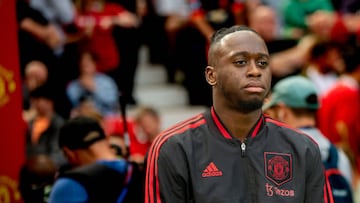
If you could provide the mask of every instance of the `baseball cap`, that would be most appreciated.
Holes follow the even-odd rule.
[[[314,109],[318,109],[319,105],[316,88],[312,81],[303,76],[289,76],[277,82],[274,87],[270,100],[263,105],[263,111],[279,103],[283,103],[288,106],[292,108]]]
[[[97,120],[92,118],[83,116],[72,118],[66,122],[60,129],[59,134],[59,147],[67,147],[72,150],[77,149],[83,149],[88,147],[94,143],[98,141],[102,140],[106,138],[104,131],[100,125]]]

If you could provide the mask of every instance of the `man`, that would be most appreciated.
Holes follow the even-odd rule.
[[[329,151],[332,144],[320,131],[316,126],[316,113],[319,108],[319,100],[318,96],[319,94],[314,83],[310,80],[302,76],[292,76],[281,80],[275,85],[270,99],[263,107],[264,111],[272,110],[272,117],[280,120],[304,132],[317,142],[320,149],[322,160],[325,163],[329,158]],[[352,184],[352,171],[350,162],[345,153],[341,150],[337,150],[338,157],[338,161],[336,164],[350,185]]]
[[[28,127],[26,133],[26,157],[28,158],[39,153],[49,155],[52,160],[53,160],[57,167],[61,167],[67,162],[66,159],[61,152],[58,146],[58,136],[59,130],[64,123],[64,120],[55,109],[56,95],[52,87],[48,82],[34,89],[30,92],[29,96],[31,105],[34,110],[34,116],[27,121]]]
[[[320,153],[317,145],[312,140],[287,126],[263,115],[261,108],[264,100],[270,89],[271,73],[268,64],[270,59],[264,40],[254,31],[246,27],[241,26],[219,29],[211,39],[208,56],[208,65],[205,70],[206,81],[212,86],[213,104],[210,110],[178,124],[157,136],[148,152],[146,161],[147,165],[145,195],[145,202],[197,202],[201,203],[212,202],[250,203],[289,202],[323,202],[323,194],[324,178]]]
[[[57,173],[57,168],[53,160],[48,155],[44,154],[35,154],[25,160],[20,169],[19,174],[19,186],[18,186],[22,199],[24,203],[47,203],[50,191],[55,179],[56,171]]]
[[[129,163],[122,159],[118,158],[111,148],[102,128],[99,124],[97,120],[87,117],[77,117],[70,120],[61,128],[59,140],[59,144],[70,163],[73,169],[60,173],[58,178],[54,185],[50,195],[49,203],[65,202],[67,203],[74,202],[141,202],[142,191],[141,174],[137,169],[136,165]]]

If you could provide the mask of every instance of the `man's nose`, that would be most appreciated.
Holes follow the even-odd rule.
[[[256,64],[256,61],[254,60],[252,60],[249,65],[248,68],[248,70],[247,75],[250,76],[255,76],[257,77],[261,75],[260,69],[259,68]]]

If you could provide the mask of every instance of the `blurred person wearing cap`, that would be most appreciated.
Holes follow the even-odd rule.
[[[332,144],[320,131],[317,127],[316,118],[316,113],[319,108],[318,92],[313,82],[304,76],[296,75],[294,76],[290,76],[279,81],[274,87],[269,100],[263,105],[263,110],[274,118],[286,123],[291,126],[300,130],[308,135],[318,143],[323,163],[327,161],[329,157],[329,149]],[[352,184],[352,171],[350,162],[344,151],[338,148],[338,162],[337,164],[340,170],[343,174],[350,185]]]
[[[102,127],[96,119],[84,116],[78,116],[67,121],[60,130],[59,141],[59,145],[66,156],[70,164],[70,169],[60,172],[51,192],[49,202],[54,203],[65,202],[141,202],[142,196],[142,184],[140,184],[142,178],[135,165],[125,160],[118,157],[111,147]]]
[[[35,116],[27,122],[26,143],[26,157],[30,157],[35,154],[41,153],[49,155],[55,163],[57,167],[61,167],[62,165],[66,164],[66,160],[58,146],[58,133],[60,128],[64,122],[64,118],[58,114],[58,113],[55,109],[56,94],[52,88],[47,82],[31,91],[29,97],[35,111]]]

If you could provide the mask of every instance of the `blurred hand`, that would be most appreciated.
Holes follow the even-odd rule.
[[[133,27],[137,27],[139,24],[139,20],[137,16],[134,14],[126,11],[121,13],[116,17],[115,21],[115,25],[116,24],[123,27],[129,27],[127,28]]]
[[[102,29],[106,30],[110,28],[112,25],[113,27],[114,22],[113,24],[113,17],[107,16],[106,17],[102,17],[99,23],[99,25]]]
[[[327,11],[323,11],[319,10],[314,13],[307,18],[307,23],[310,30],[315,34],[326,38],[330,37],[331,31],[336,21],[336,14],[332,12]]]
[[[85,36],[90,37],[92,36],[94,31],[95,25],[94,23],[89,23],[91,24],[86,24],[84,27],[83,31],[85,35]]]
[[[165,30],[167,30],[169,32],[175,32],[182,28],[186,23],[187,21],[183,17],[176,15],[172,15],[168,17],[165,23]]]
[[[49,25],[45,27],[44,32],[44,40],[45,42],[50,48],[54,49],[60,46],[63,42],[62,36],[59,30],[54,25],[50,24]]]
[[[80,77],[79,80],[81,85],[87,90],[91,92],[95,91],[95,87],[96,89],[94,78],[89,76],[82,76],[84,77]]]

